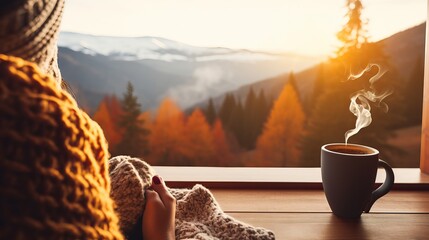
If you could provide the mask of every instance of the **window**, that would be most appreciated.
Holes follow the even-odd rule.
[[[379,67],[370,68],[359,80],[345,81],[350,73],[355,74],[371,63],[377,63],[388,71],[376,83],[376,94],[393,90],[393,94],[383,99],[390,107],[386,114],[383,108],[372,106],[372,123],[350,138],[350,142],[375,146],[393,167],[425,167],[424,162],[420,162],[421,126],[424,60],[426,5],[424,0],[381,2],[356,0],[353,6],[345,7],[346,0],[324,1],[229,1],[137,1],[109,2],[76,0],[67,3],[59,43],[59,62],[63,77],[71,86],[80,104],[104,129],[112,154],[130,154],[144,157],[151,165],[278,167],[319,167],[319,148],[324,143],[345,141],[344,133],[355,126],[356,118],[349,110],[350,96],[361,89],[369,89],[368,78],[375,75]],[[360,10],[360,2],[364,6],[359,15],[364,26],[356,43],[347,34],[354,22],[347,24],[344,15]],[[122,122],[131,119],[134,124],[129,129]],[[133,115],[129,109],[140,110],[141,114]],[[365,44],[365,37],[377,44]],[[354,53],[354,47],[361,49]]]

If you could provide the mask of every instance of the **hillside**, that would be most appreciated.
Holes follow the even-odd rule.
[[[383,44],[385,53],[389,59],[391,64],[398,70],[402,80],[406,83],[410,77],[412,71],[418,58],[424,59],[425,47],[425,34],[426,24],[423,23],[419,25],[397,33],[378,42]],[[251,87],[257,92],[262,89],[264,90],[265,94],[269,96],[273,99],[276,99],[285,84],[288,81],[289,73],[285,73],[274,77],[265,79],[239,88],[232,92],[234,95],[243,100]],[[296,72],[294,73],[299,90],[304,102],[308,96],[308,94],[312,92],[313,83],[316,77],[318,69],[318,65],[315,65],[302,71]],[[215,100],[217,106],[219,106],[224,97],[219,95]]]
[[[119,37],[97,36],[66,32],[61,32],[59,42],[59,65],[64,79],[69,82],[77,96],[79,102],[92,111],[97,107],[102,96],[106,94],[115,94],[120,97],[124,91],[128,81],[133,83],[135,90],[144,109],[154,109],[165,96],[172,99],[184,108],[188,107],[207,98],[207,96],[217,96],[247,84],[295,69],[304,69],[318,62],[321,58],[285,53],[268,53],[239,49],[197,47],[162,38],[150,37]]]
[[[105,94],[115,94],[120,97],[125,90],[127,82],[130,81],[134,86],[135,91],[138,95],[144,107],[149,107],[155,105],[159,99],[159,95],[163,90],[167,89],[176,82],[186,82],[186,78],[182,76],[174,75],[151,68],[133,61],[112,60],[102,55],[96,55],[94,56],[79,52],[74,51],[68,48],[59,47],[59,64],[63,78],[68,82],[77,96],[78,102],[86,108],[94,111]]]

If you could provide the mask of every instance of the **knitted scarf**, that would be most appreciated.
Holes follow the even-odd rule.
[[[102,131],[77,105],[74,99],[66,92],[58,87],[55,79],[42,73],[36,65],[19,58],[5,56],[0,54],[0,197],[0,239],[123,239],[119,229],[117,216],[114,211],[114,204],[110,197],[110,182],[107,163],[108,159],[107,144]]]

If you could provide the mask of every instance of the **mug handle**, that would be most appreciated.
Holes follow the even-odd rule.
[[[386,178],[383,184],[378,188],[374,191],[373,191],[369,202],[364,211],[366,213],[368,213],[375,202],[377,200],[381,197],[388,193],[393,186],[395,177],[392,169],[389,164],[384,161],[379,159],[378,163],[378,167],[383,167],[386,173]]]

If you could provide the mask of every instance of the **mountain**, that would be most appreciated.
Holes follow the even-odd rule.
[[[204,100],[210,96],[216,96],[262,79],[278,75],[292,70],[297,71],[304,69],[320,61],[320,57],[313,57],[294,54],[257,52],[243,49],[216,48],[198,47],[158,37],[118,37],[98,36],[67,32],[61,32],[59,40],[59,63],[63,78],[67,81],[76,95],[79,103],[88,109],[94,110],[103,96],[107,94],[114,94],[121,96],[124,91],[128,80],[132,83],[144,109],[155,109],[163,98],[169,97],[176,101],[181,107],[186,108]]]
[[[411,75],[416,63],[416,60],[420,58],[424,60],[425,48],[425,37],[426,23],[421,24],[395,34],[389,37],[379,41],[384,48],[384,51],[390,62],[398,71],[403,81],[402,85],[405,86]],[[283,87],[287,82],[289,77],[289,73],[285,73],[274,77],[264,79],[241,87],[230,92],[243,101],[250,88],[253,88],[258,93],[262,88],[266,95],[272,99],[276,99]],[[309,96],[313,89],[313,83],[316,78],[318,71],[318,65],[315,65],[298,72],[294,72],[296,81],[302,100],[305,102]],[[215,102],[218,107],[224,98],[224,95],[216,97]],[[196,104],[199,106],[204,106],[207,102],[207,101]]]

